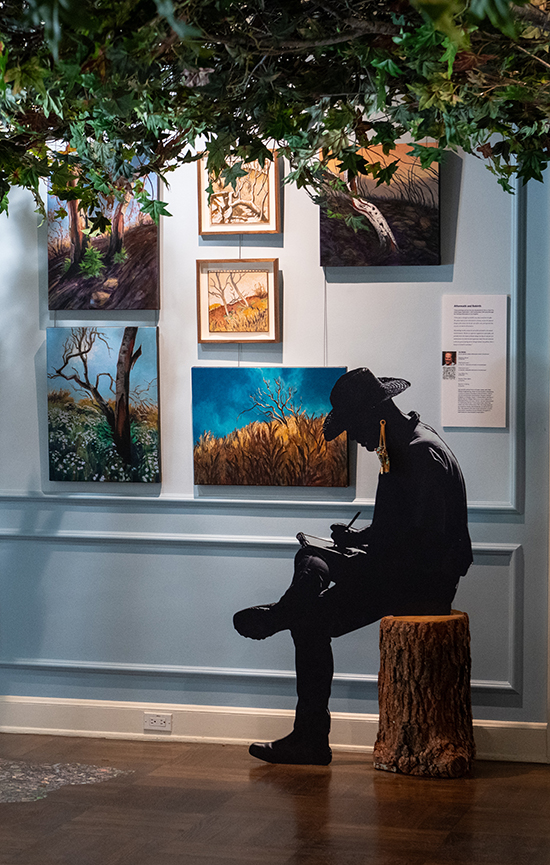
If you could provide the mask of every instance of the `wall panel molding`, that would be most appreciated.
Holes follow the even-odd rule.
[[[294,670],[256,669],[198,666],[126,663],[68,659],[24,658],[0,658],[0,667],[11,669],[42,670],[83,674],[139,675],[162,677],[200,677],[204,679],[260,679],[267,682],[274,679],[294,680]],[[21,536],[15,532],[13,540],[37,540],[64,543],[110,543],[133,544],[138,540],[145,544],[187,546],[221,547],[260,549],[276,547],[280,549],[296,549],[295,538],[249,537],[236,537],[193,535],[188,536],[155,534],[145,538],[129,533],[108,533],[104,536],[97,533],[56,533],[50,536],[42,535]],[[521,620],[517,613],[517,603],[510,603],[509,608],[508,630],[510,637],[508,641],[508,676],[507,680],[472,679],[472,692],[519,693],[520,688],[522,636]],[[516,554],[522,548],[517,544],[489,544],[473,544],[475,557],[482,562],[484,557],[501,557],[513,566],[510,572],[510,596],[515,599],[519,591],[519,579]],[[377,674],[358,674],[336,673],[334,677],[335,683],[377,686]]]
[[[476,685],[472,680],[472,689],[478,691],[497,691],[502,693],[521,694],[523,683],[523,639],[524,635],[523,624],[523,551],[521,544],[508,543],[504,544],[490,543],[486,544],[473,544],[474,562],[483,565],[483,558],[502,559],[502,564],[508,567],[508,588],[509,596],[507,625],[508,633],[508,638],[506,646],[507,676],[505,681],[476,680]]]
[[[40,542],[49,544],[82,545],[117,545],[124,546],[188,548],[205,555],[218,550],[247,550],[251,551],[278,550],[293,553],[297,544],[295,537],[253,536],[236,536],[197,534],[74,531],[32,532],[2,530],[0,540],[15,542]],[[276,679],[294,679],[294,672],[290,670],[277,670],[155,664],[120,663],[115,660],[105,662],[59,658],[17,658],[0,658],[0,667],[33,670],[45,670],[92,675],[96,674],[192,677],[200,676],[206,679],[261,679],[265,681]],[[514,694],[521,693],[523,631],[522,610],[522,582],[521,557],[517,555],[522,545],[509,543],[474,543],[473,548],[475,561],[482,566],[484,558],[498,558],[510,567],[509,585],[510,603],[508,607],[507,679],[472,679],[472,691]],[[335,673],[335,683],[376,686],[378,675]]]
[[[374,498],[364,498],[356,497],[345,500],[330,500],[231,498],[179,496],[160,495],[156,496],[130,496],[115,494],[101,494],[91,493],[71,494],[67,493],[53,494],[44,494],[38,491],[30,493],[0,493],[0,504],[58,505],[64,507],[79,507],[108,509],[133,507],[141,511],[164,509],[177,509],[182,512],[198,512],[212,508],[226,508],[231,511],[237,508],[249,508],[272,509],[276,512],[292,510],[307,510],[313,512],[336,514],[341,511],[348,512],[356,506],[365,508],[364,519],[371,518],[367,512],[374,508]],[[517,503],[517,470],[514,469],[511,501],[469,501],[468,512],[474,514],[517,514],[522,512]],[[513,447],[514,453],[513,463],[522,463],[517,455],[523,452],[516,442]]]
[[[141,675],[159,677],[199,677],[203,679],[251,679],[269,681],[275,679],[294,680],[295,674],[293,670],[280,670],[233,668],[174,665],[124,663],[31,658],[16,658],[11,660],[0,659],[0,668],[85,674]],[[473,679],[471,683],[472,691],[489,691],[507,693],[517,693],[511,683],[507,681]],[[357,685],[377,685],[378,679],[377,674],[357,674],[335,673],[333,679],[336,685],[343,683]]]
[[[291,536],[251,535],[221,535],[202,533],[131,532],[123,531],[118,532],[96,531],[68,531],[60,530],[48,532],[38,530],[30,532],[20,529],[0,529],[0,541],[36,541],[75,544],[121,544],[166,545],[232,547],[236,546],[265,548],[270,547],[297,549],[297,539]],[[520,544],[508,543],[472,543],[474,555],[495,555],[510,556],[520,548]]]

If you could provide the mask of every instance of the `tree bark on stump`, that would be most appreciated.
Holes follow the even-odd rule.
[[[379,728],[374,750],[374,767],[381,770],[434,777],[459,777],[469,772],[475,755],[470,694],[470,641],[468,615],[455,610],[448,616],[389,616],[382,618],[380,626]]]

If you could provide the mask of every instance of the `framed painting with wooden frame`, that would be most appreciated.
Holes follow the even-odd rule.
[[[279,342],[279,312],[278,259],[240,259],[236,260],[197,260],[197,289],[198,339],[200,343],[210,343]]]
[[[263,165],[257,161],[243,164],[242,169],[245,173],[235,179],[235,185],[226,182],[222,175],[217,180],[207,172],[206,159],[201,159],[198,163],[199,225],[199,235],[269,234],[280,233],[279,173],[277,156],[275,152],[272,160],[266,159]],[[207,192],[211,181],[213,191]]]

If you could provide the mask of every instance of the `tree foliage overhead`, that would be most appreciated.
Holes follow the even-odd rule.
[[[539,0],[514,4],[501,0],[201,0],[0,0],[0,210],[6,209],[10,185],[31,189],[40,208],[39,180],[48,179],[55,193],[93,211],[100,194],[123,194],[130,186],[155,220],[165,210],[162,202],[149,199],[141,181],[149,172],[166,179],[176,166],[196,159],[200,149],[207,149],[210,167],[231,183],[242,173],[239,161],[263,160],[275,146],[291,163],[288,179],[316,194],[324,189],[327,162],[335,157],[348,178],[367,172],[384,182],[391,178],[392,167],[367,162],[360,150],[380,144],[389,152],[396,140],[405,137],[424,165],[442,159],[446,150],[461,147],[485,160],[506,190],[514,177],[541,179],[550,155],[550,2]],[[239,159],[224,162],[230,153]]]

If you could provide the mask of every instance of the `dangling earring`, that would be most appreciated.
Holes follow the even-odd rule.
[[[385,420],[380,420],[380,432],[379,445],[376,449],[376,452],[379,458],[381,465],[380,473],[389,473],[390,469],[390,464],[388,452],[386,446],[385,428],[386,422]]]

